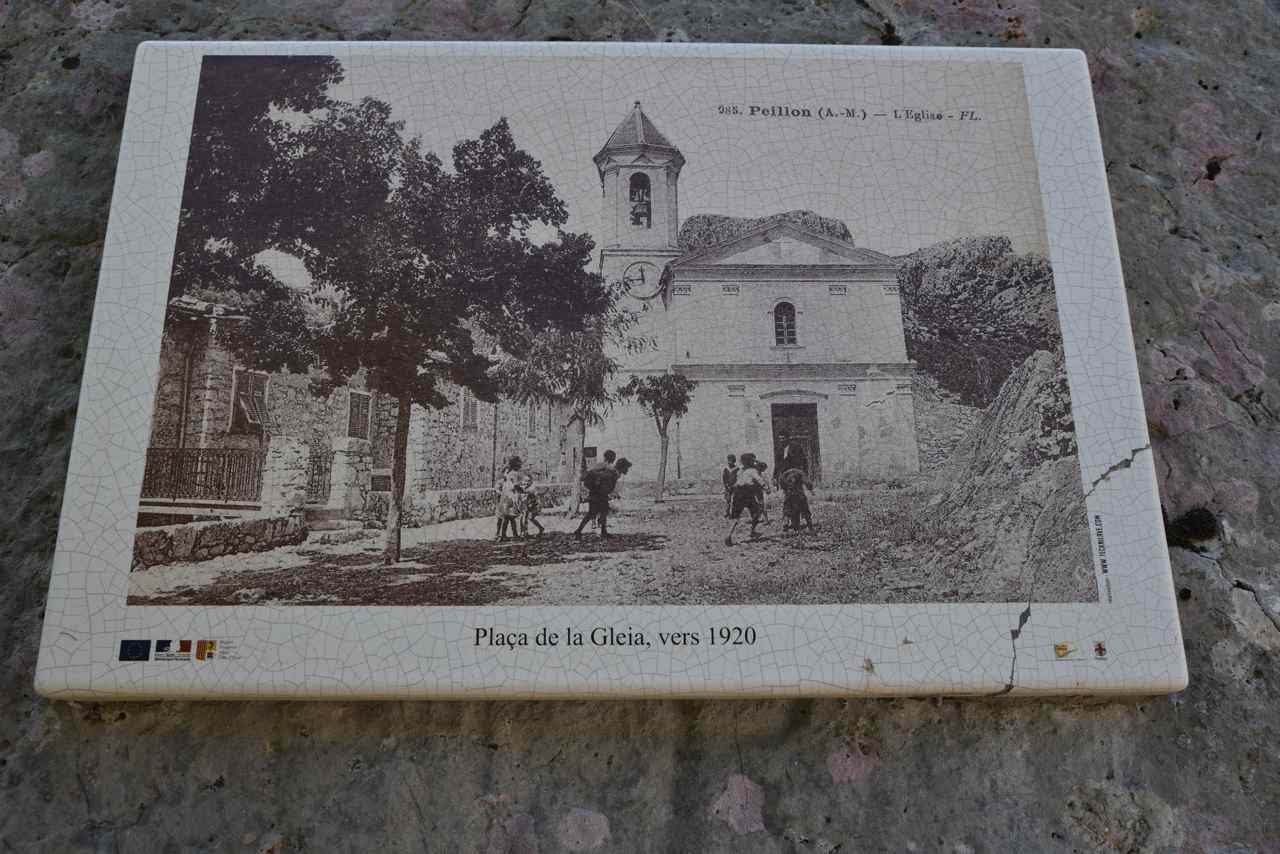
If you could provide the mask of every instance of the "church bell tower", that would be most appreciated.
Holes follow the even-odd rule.
[[[658,295],[660,277],[665,264],[682,254],[678,244],[678,178],[685,159],[648,118],[638,101],[593,159],[599,173],[602,188],[601,273],[607,282],[622,282],[633,300],[646,304]]]

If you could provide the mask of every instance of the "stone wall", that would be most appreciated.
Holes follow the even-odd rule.
[[[535,403],[531,417],[530,405],[501,400],[495,403],[476,401],[474,423],[463,422],[464,391],[455,385],[445,385],[442,390],[451,402],[447,407],[437,410],[414,408],[412,415],[407,482],[414,491],[491,487],[511,456],[520,456],[528,473],[537,480],[564,480],[570,476],[572,431],[564,428],[569,416],[562,406]]]
[[[462,519],[477,518],[494,515],[498,491],[492,488],[453,490],[427,490],[407,497],[406,528]],[[545,512],[565,500],[571,493],[571,485],[562,483],[544,483],[535,485]]]
[[[166,328],[162,340],[151,432],[150,447],[180,448],[187,429],[184,425],[185,405],[189,398],[185,394],[190,367],[190,356],[193,345],[200,332],[199,325],[175,318],[170,328]]]
[[[199,447],[222,448],[258,448],[263,438],[257,433],[238,432],[232,427],[233,395],[237,375],[246,373],[215,333],[211,338],[209,320],[169,319],[162,342],[150,445],[159,447]],[[348,386],[338,387],[325,396],[317,394],[316,383],[320,374],[294,374],[282,371],[268,376],[266,395],[269,436],[300,440],[310,448],[330,450],[335,440],[348,438],[350,393],[369,393],[359,374]],[[390,466],[391,432],[394,428],[395,402],[374,393],[367,428],[367,450],[380,464]],[[218,324],[234,323],[220,318]],[[182,388],[187,387],[185,402]]]
[[[264,460],[261,499],[263,512],[270,514],[285,514],[300,511],[306,502],[308,459],[308,449],[300,440],[281,436],[272,438]]]
[[[134,540],[132,571],[144,570],[154,565],[206,560],[224,555],[264,551],[282,546],[302,543],[307,537],[307,530],[301,516],[295,515],[194,523],[139,529]]]

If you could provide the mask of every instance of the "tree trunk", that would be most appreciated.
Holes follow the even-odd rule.
[[[579,425],[578,434],[576,442],[577,450],[577,459],[576,470],[572,472],[572,490],[571,497],[572,505],[569,512],[569,518],[576,518],[582,501],[582,476],[585,465],[584,451],[585,447],[585,420],[576,416],[569,423],[573,424],[575,419]]]
[[[386,525],[383,564],[388,565],[399,562],[401,549],[401,526],[407,464],[407,451],[411,409],[411,399],[406,395],[401,395],[398,402],[393,451],[392,484],[390,503]]]
[[[664,502],[664,491],[668,459],[669,437],[668,431],[665,425],[660,425],[660,455],[658,477],[657,493],[656,502]]]

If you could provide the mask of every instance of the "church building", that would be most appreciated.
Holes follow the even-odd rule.
[[[913,363],[907,358],[895,259],[786,220],[766,220],[755,228],[737,229],[720,241],[686,250],[680,243],[678,181],[686,160],[636,103],[594,159],[602,185],[601,272],[607,282],[621,281],[641,320],[633,333],[653,340],[655,346],[640,355],[620,355],[619,383],[634,375],[676,372],[698,382],[688,414],[672,425],[667,480],[717,481],[726,455],[750,451],[777,470],[785,453],[803,461],[814,480],[829,485],[915,474],[919,464],[912,394]],[[602,426],[588,431],[586,444],[601,453],[608,447],[632,460],[632,481],[656,481],[660,441],[653,421],[632,404],[615,408]]]

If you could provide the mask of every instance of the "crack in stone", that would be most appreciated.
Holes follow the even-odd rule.
[[[1031,603],[1028,602],[1027,607],[1020,613],[1018,626],[1010,631],[1012,654],[1009,677],[1004,687],[992,696],[1002,696],[1009,693],[1014,689],[1018,650],[1017,643],[1023,629],[1030,619],[1031,615]]]
[[[511,31],[518,31],[525,22],[532,6],[534,0],[525,0],[522,5],[518,13],[515,21],[511,27]]]
[[[1280,632],[1280,614],[1273,610],[1265,603],[1259,590],[1253,585],[1234,576],[1224,567],[1222,558],[1193,549],[1178,546],[1174,548],[1182,548],[1213,564],[1222,578],[1230,584],[1232,588],[1246,591],[1250,594],[1267,620]]]
[[[1015,687],[1015,683],[1017,659],[1017,642],[1020,638],[1021,632],[1030,619],[1032,603],[1035,598],[1035,585],[1038,575],[1033,573],[1029,591],[1027,607],[1020,613],[1018,626],[1010,631],[1012,654],[1009,677],[1003,688],[991,696],[1002,696],[1011,692]],[[1048,509],[1057,493],[1067,487],[1063,486],[1054,491],[1044,503],[1037,506],[1038,512],[1031,526],[1031,533],[1020,572],[1020,581],[1025,573],[1027,565],[1030,559],[1030,552],[1035,533],[1041,518]]]
[[[1128,457],[1112,465],[1102,474],[1092,482],[1084,497],[1087,500],[1102,482],[1107,479],[1113,474],[1119,471],[1130,468],[1138,454],[1145,451],[1150,451],[1151,447],[1150,442],[1139,448],[1132,449]]]
[[[1280,631],[1280,615],[1275,612],[1265,604],[1259,591],[1253,586],[1248,583],[1238,579],[1234,579],[1233,586],[1236,589],[1240,589],[1249,592],[1264,615],[1272,624],[1279,633]],[[1219,566],[1220,571],[1223,571],[1220,565]]]

